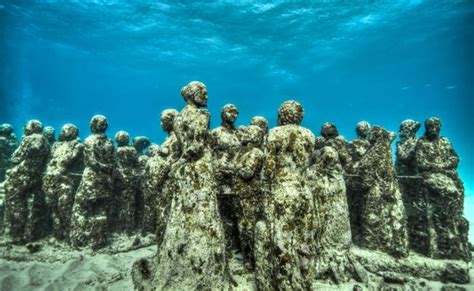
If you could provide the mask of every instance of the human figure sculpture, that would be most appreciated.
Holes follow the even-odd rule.
[[[13,167],[7,176],[5,183],[5,225],[13,242],[21,244],[41,238],[45,233],[47,226],[46,204],[44,194],[41,188],[42,184],[41,178],[49,156],[49,147],[48,142],[41,133],[42,125],[40,121],[36,120],[31,120],[24,126],[24,136],[19,146],[12,155],[11,160]]]
[[[360,234],[356,242],[365,248],[382,251],[396,257],[404,257],[408,255],[408,237],[406,215],[400,191],[397,176],[392,161],[391,144],[395,134],[388,131],[379,126],[374,126],[371,131],[369,140],[370,146],[366,153],[359,163],[356,174],[360,175],[361,179],[361,190],[360,225]]]
[[[352,233],[355,237],[360,233],[359,229],[361,217],[359,216],[362,203],[361,199],[363,195],[362,186],[362,177],[356,175],[359,162],[364,156],[370,146],[369,140],[371,127],[367,121],[361,121],[356,126],[356,132],[357,136],[354,140],[347,144],[347,152],[351,158],[351,162],[346,167],[346,177],[347,197],[349,208],[351,228],[353,229]]]
[[[45,127],[44,127],[42,132],[43,136],[47,139],[50,146],[52,147],[55,141],[56,141],[55,130],[52,126],[47,126]]]
[[[313,277],[313,248],[315,227],[314,222],[314,208],[313,197],[306,187],[303,172],[308,167],[315,145],[315,138],[311,131],[299,125],[303,117],[303,107],[297,101],[287,101],[281,104],[278,114],[278,127],[274,128],[269,131],[264,149],[266,158],[263,171],[264,186],[268,196],[265,200],[265,210],[270,236],[271,246],[269,250],[272,263],[271,270],[265,270],[260,266],[255,266],[258,271],[256,281],[261,282],[273,282],[274,288],[285,289],[311,289]],[[259,232],[265,227],[259,226]],[[270,280],[263,277],[272,276]]]
[[[133,139],[133,145],[135,148],[139,156],[145,155],[148,148],[151,144],[151,142],[149,138],[145,136],[138,136]]]
[[[264,154],[261,149],[265,136],[265,132],[258,126],[251,125],[241,130],[240,137],[242,146],[238,153],[236,160],[236,192],[239,204],[238,207],[239,212],[237,217],[238,223],[240,246],[244,259],[244,263],[247,269],[253,270],[255,265],[254,246],[254,235],[256,222],[263,218],[262,214],[263,206],[263,194],[261,182],[261,171],[264,160]]]
[[[420,247],[416,244],[424,239],[419,239],[424,236],[425,231],[424,226],[427,225],[425,224],[423,212],[418,211],[420,210],[417,199],[420,190],[419,186],[420,182],[417,177],[417,173],[415,157],[415,150],[418,140],[416,134],[421,125],[419,122],[409,119],[404,121],[400,124],[399,135],[399,140],[396,145],[396,156],[395,167],[399,180],[400,188],[407,216],[410,247],[418,252]]]
[[[326,146],[331,146],[337,150],[341,165],[345,169],[351,162],[351,157],[347,151],[346,146],[347,143],[345,138],[343,136],[339,135],[338,131],[336,127],[333,123],[327,122],[322,125],[320,132],[321,136],[316,139],[316,144],[315,149],[319,150]]]
[[[269,123],[267,119],[261,116],[254,116],[250,121],[250,125],[254,125],[259,127],[263,130],[265,134],[267,134],[269,129]]]
[[[16,149],[18,145],[17,139],[15,134],[14,134],[12,125],[8,124],[1,124],[0,127],[0,182],[4,181],[7,170],[11,168],[11,156]]]
[[[138,224],[138,212],[137,205],[140,193],[140,171],[137,151],[130,143],[129,134],[125,131],[118,131],[115,136],[115,141],[117,145],[115,156],[116,163],[114,175],[113,207],[109,214],[110,218],[111,227],[119,231],[125,231],[130,234]]]
[[[338,281],[350,279],[348,254],[352,243],[351,228],[349,220],[349,211],[347,201],[344,174],[338,155],[337,150],[332,147],[327,147],[322,148],[317,160],[306,170],[305,177],[314,200],[315,210],[315,221],[316,233],[314,241],[315,253],[315,268],[317,273],[317,277],[321,279],[336,278]]]
[[[471,255],[468,245],[468,235],[469,223],[463,216],[464,188],[457,172],[459,157],[448,139],[440,136],[441,122],[439,118],[433,117],[425,120],[425,134],[418,140],[415,150],[415,159],[418,173],[422,177],[419,194],[416,199],[418,208],[420,208],[424,218],[424,226],[417,228],[421,231],[425,230],[422,236],[420,235],[415,243],[416,250],[431,257],[441,259],[459,259],[470,261]]]
[[[212,161],[218,189],[218,201],[220,213],[224,226],[227,242],[227,246],[229,251],[233,248],[237,248],[239,244],[238,239],[238,220],[239,204],[235,186],[236,180],[235,165],[236,155],[241,145],[239,140],[238,131],[235,127],[235,122],[239,113],[237,107],[232,104],[225,104],[221,110],[221,126],[211,131],[211,142],[213,157]]]
[[[356,124],[356,130],[357,138],[347,144],[347,151],[351,158],[351,163],[355,163],[363,157],[367,150],[370,144],[369,141],[368,142],[371,128],[370,124],[366,121],[362,121]]]
[[[78,136],[79,132],[78,128],[72,124],[65,124],[62,128],[57,142],[53,144],[51,152],[51,157],[45,173],[43,177],[43,191],[45,192],[47,204],[51,212],[52,218],[53,236],[59,240],[68,240],[70,231],[70,222],[75,195],[81,179],[84,165],[83,156],[84,146],[80,141]]]
[[[161,128],[169,135],[161,146],[157,148],[157,152],[149,159],[145,168],[144,191],[144,221],[142,231],[154,233],[157,235],[158,246],[161,243],[165,229],[171,203],[174,191],[174,184],[172,180],[169,176],[171,167],[180,157],[180,149],[173,128],[174,119],[178,113],[175,109],[166,109],[161,114]]]
[[[153,265],[149,262],[143,259],[136,262],[132,271],[132,275],[135,287],[144,290],[161,290],[166,289],[179,290],[212,289],[219,290],[226,287],[226,277],[225,240],[217,204],[217,188],[212,169],[211,152],[207,143],[210,116],[208,111],[201,108],[207,105],[207,88],[203,83],[194,81],[182,88],[181,93],[187,104],[176,117],[174,123],[174,130],[182,154],[180,159],[172,165],[170,175],[175,184],[176,190],[170,206],[166,229],[160,246],[157,251],[156,260]]]
[[[113,179],[113,174],[115,166],[115,149],[113,143],[105,134],[108,124],[106,117],[101,115],[95,115],[90,122],[91,135],[87,137],[84,143],[84,153],[85,167],[81,181],[76,194],[71,221],[71,229],[70,238],[71,244],[75,247],[80,247],[89,246],[94,249],[102,248],[107,243],[108,237],[108,211],[112,201]]]

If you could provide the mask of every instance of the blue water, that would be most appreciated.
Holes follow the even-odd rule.
[[[258,114],[266,116],[275,126],[277,106],[286,99],[297,99],[305,106],[306,114],[304,124],[318,134],[322,122],[333,121],[345,137],[354,138],[354,124],[363,119],[395,131],[402,120],[412,118],[421,121],[433,115],[443,118],[443,135],[450,138],[462,160],[459,169],[469,195],[474,192],[474,122],[472,112],[474,101],[474,1],[340,1],[302,1],[298,3],[233,1],[207,2],[170,1],[151,4],[144,1],[70,1],[2,1],[0,7],[1,42],[0,47],[0,122],[12,122],[19,134],[25,120],[36,118],[59,129],[66,122],[76,123],[81,129],[82,138],[88,134],[88,123],[91,116],[100,112],[109,118],[111,136],[120,129],[128,130],[132,135],[148,135],[156,142],[162,142],[164,135],[159,127],[159,112],[166,108],[181,108],[184,104],[179,92],[180,88],[191,80],[200,80],[207,84],[209,92],[209,109],[212,114],[212,127],[219,126],[219,108],[230,101],[240,108],[239,124],[246,124],[251,117]],[[473,203],[467,203],[466,211],[471,218]]]

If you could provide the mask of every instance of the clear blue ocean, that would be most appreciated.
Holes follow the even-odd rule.
[[[111,137],[119,130],[129,131],[132,136],[147,135],[155,142],[160,143],[165,137],[159,126],[159,113],[166,108],[182,109],[184,103],[179,93],[180,88],[191,80],[200,80],[208,86],[212,128],[220,124],[219,110],[224,104],[232,102],[240,109],[239,124],[246,124],[253,115],[264,115],[275,125],[277,108],[283,100],[298,99],[305,107],[304,125],[317,134],[322,123],[330,121],[337,125],[341,134],[350,139],[355,137],[354,126],[361,119],[397,132],[400,121],[410,118],[423,122],[427,117],[440,116],[443,122],[442,134],[450,139],[462,160],[459,169],[466,188],[466,214],[474,228],[474,117],[471,111],[474,106],[474,1],[437,0],[429,1],[300,1],[293,3],[282,1],[265,2],[235,1],[198,2],[178,1],[117,1],[111,0],[25,1],[0,1],[0,123],[8,122],[13,124],[18,135],[27,119],[35,118],[59,130],[63,123],[70,122],[79,125],[83,139],[89,133],[88,124],[92,115],[100,113],[108,117],[110,126],[108,132]]]

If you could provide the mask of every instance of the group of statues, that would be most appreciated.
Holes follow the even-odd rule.
[[[168,136],[160,146],[152,144],[144,137],[136,138],[131,146],[128,132],[120,131],[115,135],[116,147],[105,133],[109,124],[104,116],[93,116],[90,125],[92,134],[81,144],[76,126],[66,123],[55,142],[54,133],[46,134],[38,120],[27,122],[21,142],[10,158],[5,158],[15,143],[11,127],[5,125],[0,128],[1,165],[10,167],[5,180],[5,228],[14,243],[24,243],[52,234],[76,247],[100,248],[106,245],[110,232],[155,233],[158,250],[152,267],[138,263],[134,277],[135,283],[158,289],[200,289],[215,288],[229,280],[228,259],[236,250],[242,252],[245,268],[255,273],[257,287],[261,289],[310,289],[312,280],[329,276],[350,277],[354,269],[349,250],[353,243],[365,248],[384,252],[398,258],[407,257],[410,249],[431,258],[469,260],[468,223],[463,216],[464,188],[456,170],[459,159],[448,139],[440,136],[441,123],[438,118],[426,119],[424,135],[419,139],[416,135],[421,123],[407,119],[400,126],[395,165],[392,160],[391,145],[397,135],[379,126],[371,127],[365,120],[357,124],[355,141],[347,142],[338,132],[334,124],[325,122],[318,137],[300,125],[304,115],[302,104],[292,100],[282,103],[278,111],[278,126],[270,130],[266,118],[258,116],[253,118],[248,126],[235,127],[239,112],[236,106],[227,103],[221,110],[221,127],[209,131],[210,115],[206,108],[208,95],[206,85],[194,80],[180,90],[187,105],[179,112],[170,108],[161,113],[161,126]]]

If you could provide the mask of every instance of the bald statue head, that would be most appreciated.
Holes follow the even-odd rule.
[[[302,106],[299,102],[293,100],[289,100],[282,103],[279,108],[278,115],[278,124],[279,126],[292,124],[299,125],[303,119],[304,115],[304,110]]]
[[[193,81],[184,86],[181,90],[181,94],[184,99],[188,105],[192,105],[199,108],[207,106],[207,101],[208,97],[207,92],[207,88],[204,83],[197,81]]]

